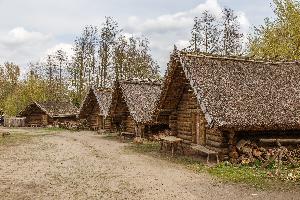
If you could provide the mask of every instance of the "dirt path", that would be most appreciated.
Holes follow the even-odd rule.
[[[171,163],[151,157],[134,153],[129,153],[123,150],[126,144],[105,139],[101,136],[95,135],[90,132],[71,133],[69,132],[62,132],[52,135],[46,135],[42,137],[35,137],[32,141],[16,146],[0,146],[0,199],[164,199],[203,199],[207,200],[212,199],[228,199],[232,200],[237,199],[300,199],[300,193],[296,193],[273,191],[258,191],[240,186],[220,183],[212,179],[210,175],[206,174],[196,174],[176,164]]]

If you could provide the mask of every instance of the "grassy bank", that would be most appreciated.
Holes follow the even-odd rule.
[[[199,173],[207,172],[215,177],[219,180],[225,182],[245,184],[256,188],[263,189],[291,189],[300,186],[300,167],[294,166],[284,166],[278,170],[275,164],[271,164],[267,169],[261,169],[261,164],[257,162],[254,166],[240,165],[233,165],[227,162],[223,162],[217,165],[211,166],[206,166],[204,161],[196,157],[177,155],[172,158],[169,152],[159,152],[160,147],[158,142],[146,142],[142,144],[132,144],[125,149],[135,152],[153,156],[161,159],[170,161],[184,166],[189,169]]]

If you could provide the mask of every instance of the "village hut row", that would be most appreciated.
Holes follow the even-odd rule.
[[[225,155],[234,150],[237,142],[242,138],[250,138],[256,140],[260,138],[268,138],[299,137],[300,123],[299,107],[300,97],[300,65],[295,62],[288,63],[286,62],[276,63],[256,61],[238,58],[230,58],[182,52],[174,52],[171,56],[163,83],[149,80],[140,80],[136,79],[116,81],[112,89],[104,89],[90,88],[80,108],[79,119],[85,119],[89,128],[94,130],[103,129],[111,131],[130,132],[140,136],[153,133],[158,130],[169,129],[178,137],[182,139],[185,145],[197,145],[220,154]],[[48,124],[63,113],[52,111],[51,106],[34,103],[21,112],[21,116],[26,116],[28,124]],[[72,109],[63,115],[68,119],[75,119],[76,111]]]

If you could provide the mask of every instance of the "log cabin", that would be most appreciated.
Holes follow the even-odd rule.
[[[86,119],[87,121],[87,126],[92,130],[110,130],[111,128],[111,118],[108,114],[112,99],[112,90],[110,89],[100,89],[90,88],[80,108],[79,118],[82,119]]]
[[[110,112],[112,119],[113,125],[115,130],[128,133],[133,133],[137,136],[144,136],[147,128],[156,125],[152,123],[153,119],[152,117],[158,99],[161,91],[161,83],[158,81],[132,79],[128,80],[116,81],[114,85],[114,89],[112,97],[112,102]]]
[[[18,114],[18,117],[25,117],[25,126],[44,127],[49,125],[53,125],[56,122],[63,123],[70,122],[74,122],[77,120],[78,110],[75,106],[68,102],[53,102],[50,101],[46,102],[34,102],[30,104],[22,111]]]
[[[162,89],[162,93],[157,105],[156,113],[165,116],[159,118],[160,122],[168,125],[171,130],[175,132],[179,138],[183,139],[185,144],[190,147],[199,147],[195,149],[205,152],[213,151],[222,158],[229,158],[230,152],[235,151],[236,145],[240,139],[245,138],[253,140],[257,140],[263,138],[300,138],[300,65],[296,62],[268,62],[237,58],[230,58],[184,52],[175,51],[171,56]]]

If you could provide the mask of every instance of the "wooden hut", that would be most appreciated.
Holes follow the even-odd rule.
[[[53,102],[49,101],[47,102],[34,102],[27,106],[24,110],[19,113],[18,117],[26,117],[25,124],[28,126],[42,127],[43,126],[53,125],[56,122],[63,123],[76,121],[76,118],[78,114],[78,109],[70,103],[66,102]]]
[[[156,112],[166,117],[160,119],[164,123],[168,124],[171,130],[175,132],[179,138],[183,139],[186,144],[199,147],[198,149],[205,151],[210,150],[222,155],[228,155],[235,147],[238,141],[242,138],[257,140],[258,138],[273,137],[271,138],[294,137],[300,137],[300,103],[300,67],[299,63],[277,63],[254,61],[236,58],[231,58],[203,55],[197,55],[185,52],[174,52],[171,57],[161,95]]]
[[[98,89],[90,88],[81,106],[79,116],[80,119],[86,119],[87,121],[87,125],[90,129],[95,130],[102,129],[106,130],[110,130],[111,128],[111,118],[108,114],[111,103],[112,97],[112,90],[108,89]]]
[[[153,125],[152,120],[153,113],[158,99],[161,91],[161,83],[155,81],[134,79],[130,80],[117,81],[114,86],[114,89],[112,97],[112,104],[110,109],[110,113],[112,117],[114,128],[122,132],[134,133],[134,134],[139,136],[143,136],[146,127]]]

